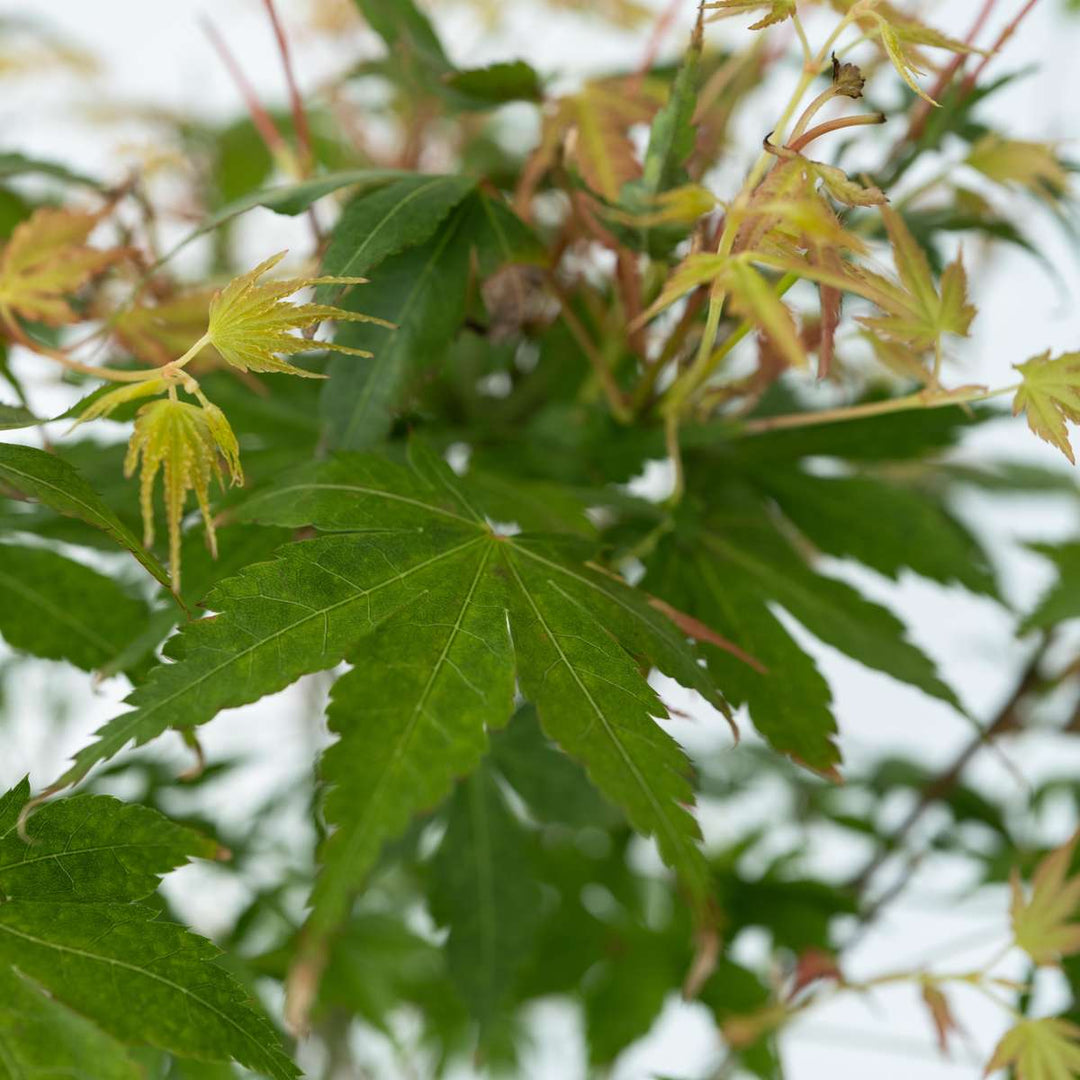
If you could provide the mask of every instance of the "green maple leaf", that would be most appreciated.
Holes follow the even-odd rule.
[[[42,991],[40,987],[12,969],[0,965],[0,1080],[23,1080],[50,1077],[87,1075],[84,1070],[87,1062],[93,1062],[95,1080],[140,1080],[144,1075],[120,1042]]]
[[[326,813],[335,828],[325,846],[309,936],[316,941],[343,920],[351,896],[389,838],[403,832],[412,815],[443,800],[457,777],[472,771],[487,749],[487,730],[505,724],[512,713],[515,683],[536,705],[546,734],[585,766],[592,780],[641,832],[655,836],[662,855],[680,874],[694,896],[702,897],[706,879],[683,752],[655,721],[668,713],[642,674],[653,665],[723,708],[723,700],[678,629],[632,588],[586,565],[594,545],[574,538],[496,535],[442,461],[415,445],[407,468],[374,456],[348,455],[297,473],[249,503],[245,515],[266,524],[312,524],[333,534],[287,545],[274,562],[255,565],[214,587],[205,603],[219,616],[187,625],[165,648],[175,662],[158,666],[128,699],[133,708],[105,726],[59,783],[69,784],[132,740],[142,744],[172,726],[189,729],[221,711],[275,692],[305,673],[333,667],[348,656],[355,667],[334,686],[329,725],[341,738],[326,754],[322,772],[329,785]]]
[[[48,550],[4,543],[0,545],[0,634],[11,646],[41,657],[66,660],[87,671],[94,670],[114,659],[144,627],[148,614],[147,606],[120,587],[115,581],[79,563]]]
[[[102,1053],[101,1066],[94,1057],[95,1076],[126,1078],[133,1074],[117,1044],[149,1045],[182,1056],[211,1061],[234,1060],[276,1080],[290,1080],[300,1073],[279,1048],[272,1027],[230,975],[212,962],[220,950],[184,927],[159,919],[159,906],[149,904],[162,875],[196,855],[213,858],[217,845],[147,808],[122,804],[109,796],[83,795],[49,804],[28,820],[25,840],[16,829],[30,792],[26,780],[0,798],[0,984],[10,989],[0,999],[0,1021],[6,1009],[18,1008],[19,1021],[11,1027],[0,1024],[0,1076],[8,1060],[40,1064],[59,1076],[74,1051]]]
[[[1011,879],[1012,899],[1010,911],[1015,942],[1038,964],[1055,964],[1059,958],[1080,952],[1080,924],[1076,921],[1080,912],[1080,876],[1066,877],[1072,860],[1078,837],[1074,836],[1070,841],[1056,849],[1043,859],[1033,875],[1031,896],[1025,898],[1018,874],[1015,870]]]
[[[1023,1020],[1016,1024],[1000,1041],[986,1069],[986,1074],[1013,1066],[1018,1080],[1073,1080],[1080,1072],[1080,1028],[1064,1020],[1053,1018],[1035,1020]]]
[[[482,767],[460,784],[451,800],[446,832],[433,861],[429,901],[433,918],[450,929],[445,949],[450,973],[474,1016],[483,1024],[493,1020],[521,965],[530,952],[540,915],[541,893],[531,867],[527,835],[509,807],[492,772]]]
[[[1030,429],[1040,438],[1061,450],[1071,463],[1075,464],[1075,456],[1069,439],[1066,422],[1080,423],[1080,352],[1066,353],[1054,358],[1048,352],[1015,366],[1022,376],[1022,382],[1014,397],[1013,414],[1025,413]]]

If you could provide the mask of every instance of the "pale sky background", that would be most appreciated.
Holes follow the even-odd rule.
[[[237,93],[196,24],[200,14],[212,16],[265,101],[285,100],[277,55],[259,0],[55,0],[34,3],[0,0],[0,16],[42,16],[101,58],[105,73],[87,85],[61,75],[6,82],[0,100],[1,149],[49,157],[100,175],[120,177],[136,146],[153,138],[140,124],[90,128],[81,107],[136,102],[213,117],[233,117],[242,109]],[[914,990],[902,987],[861,1003],[849,999],[819,1009],[793,1027],[783,1044],[788,1079],[975,1080],[1003,1028],[1003,1015],[976,995],[957,994],[956,1004],[974,1051],[959,1048],[951,1061],[940,1060]],[[950,372],[956,382],[1011,383],[1010,365],[1045,350],[1080,349],[1080,255],[1034,210],[1025,228],[1064,279],[1056,286],[1027,255],[1007,251],[988,267],[971,248],[967,260],[981,314]],[[990,717],[1011,688],[1029,645],[1014,639],[1012,618],[995,604],[909,576],[897,587],[868,572],[837,563],[833,569],[891,605],[909,624],[913,638],[935,657],[975,716]],[[1003,890],[983,892],[977,899],[934,908],[930,903],[964,881],[962,869],[938,858],[926,860],[907,894],[857,947],[848,974],[871,975],[931,959],[953,971],[992,955],[1005,937],[1007,898]],[[568,87],[581,72],[638,59],[648,30],[622,34],[586,17],[555,17],[527,0],[505,0],[503,29],[495,34],[459,8],[442,3],[439,24],[452,56],[467,66],[520,56]],[[943,764],[969,739],[970,729],[950,710],[809,640],[833,686],[845,757],[855,765],[894,750]],[[202,730],[209,755],[252,754],[239,789],[210,790],[210,813],[236,823],[276,786],[303,775],[324,736],[319,726],[298,720],[321,690],[316,680],[252,707],[224,714]],[[82,678],[58,679],[59,665],[33,662],[13,690],[15,726],[4,731],[0,791],[28,771],[37,786],[49,781],[91,730],[114,714],[125,690],[119,679],[92,690]],[[1073,157],[1080,157],[1076,103],[1080,98],[1080,23],[1060,16],[1060,0],[1042,0],[993,72],[997,74],[1037,61],[1044,69],[993,100],[991,114],[1018,138],[1069,140]],[[1072,538],[1077,532],[1076,510],[1033,498],[994,503],[971,496],[963,509],[999,557],[1009,598],[1028,611],[1050,574],[1044,562],[1017,548],[1016,540]],[[672,1001],[654,1032],[623,1058],[614,1080],[644,1080],[656,1074],[701,1079],[718,1058],[712,1028],[700,1007]],[[530,1058],[525,1080],[573,1080],[582,1034],[565,1009],[544,1005],[537,1010],[538,1049]],[[212,934],[245,896],[222,888],[213,868],[191,867],[171,876],[168,893],[200,929]],[[1011,762],[1029,779],[1080,769],[1075,742],[1025,734],[1002,743]],[[963,451],[970,456],[1008,454],[1058,467],[1056,453],[1028,436],[1021,421],[987,424]],[[301,88],[313,90],[356,57],[356,40],[293,39]],[[702,808],[707,834],[719,840],[767,817],[781,792],[763,789],[744,800],[735,817]],[[255,260],[289,243],[297,223],[259,210],[248,216],[244,236]],[[1025,792],[999,758],[987,753],[968,774],[973,781],[1022,805]],[[857,847],[824,836],[813,857],[841,879],[865,857]],[[690,747],[727,745],[727,730],[705,719],[672,722],[672,731]],[[763,99],[759,111],[742,118],[747,160],[732,160],[720,179],[736,177],[755,153],[771,104]],[[975,0],[941,0],[923,6],[944,29],[963,31],[975,8]],[[43,721],[40,700],[67,694],[72,720],[59,736]],[[1063,840],[1075,825],[1070,811],[1052,804],[1042,824],[1046,840]],[[24,358],[19,364],[43,404],[62,393]],[[695,4],[687,0],[667,49],[672,55],[686,38]],[[1051,1012],[1063,1003],[1052,974],[1040,986],[1039,1005]],[[396,1075],[376,1037],[366,1042],[381,1077]],[[716,41],[746,38],[740,20],[709,28]],[[305,0],[278,0],[285,25],[295,24]],[[761,944],[748,936],[736,945],[746,958],[757,957]],[[1019,7],[1019,0],[1001,0],[998,26]],[[1019,975],[1020,964],[1005,962],[1000,971]],[[814,18],[807,20],[812,40],[821,36]],[[360,39],[365,51],[378,52],[374,39]],[[790,92],[782,77],[775,96]]]

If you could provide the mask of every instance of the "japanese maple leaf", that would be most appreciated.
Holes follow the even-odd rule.
[[[1015,366],[1022,376],[1022,382],[1016,393],[1013,404],[1014,415],[1024,411],[1030,428],[1037,436],[1059,449],[1075,465],[1075,458],[1066,427],[1066,421],[1080,423],[1080,352],[1067,353],[1055,358],[1048,352]]]
[[[87,246],[86,241],[100,219],[100,215],[52,208],[40,208],[15,228],[9,241],[0,253],[0,311],[9,322],[14,314],[26,319],[57,326],[77,321],[78,316],[66,299],[104,269],[127,255],[127,248],[99,249]]]
[[[1013,1066],[1017,1080],[1071,1080],[1080,1074],[1080,1028],[1064,1020],[1053,1018],[1036,1020],[1023,1020],[1011,1029],[1000,1041],[986,1070],[986,1075]]]
[[[1055,964],[1060,957],[1080,952],[1080,924],[1074,921],[1080,913],[1080,875],[1066,878],[1078,837],[1078,833],[1069,841],[1046,856],[1035,871],[1030,898],[1025,899],[1018,872],[1014,871],[1011,881],[1012,899],[1010,910],[1015,941],[1039,965]]]
[[[864,324],[896,341],[918,350],[932,347],[946,334],[967,336],[976,311],[967,298],[967,279],[961,258],[957,259],[946,267],[940,279],[940,289],[935,283],[925,253],[911,233],[901,215],[887,206],[882,206],[881,211],[892,248],[897,271],[905,291],[883,301],[887,316],[860,319]]]
[[[796,6],[795,0],[715,0],[715,2],[706,4],[705,9],[715,12],[710,19],[726,18],[752,12],[764,11],[764,15],[749,28],[753,30],[759,30],[786,20],[795,14]]]

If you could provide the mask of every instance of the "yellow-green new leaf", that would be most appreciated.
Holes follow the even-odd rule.
[[[1038,142],[1007,139],[995,133],[989,133],[974,145],[965,163],[1002,186],[1013,186],[1024,189],[1039,197],[1053,201],[1065,195],[1070,187],[1069,175],[1051,144]]]
[[[975,50],[963,42],[952,38],[908,15],[899,12],[889,4],[882,4],[881,9],[869,13],[877,23],[877,29],[884,49],[897,72],[913,92],[933,106],[939,106],[937,102],[922,90],[914,76],[925,74],[924,60],[919,51],[918,46],[927,46],[960,53],[968,53]]]
[[[1040,438],[1061,450],[1071,463],[1075,464],[1075,456],[1069,439],[1066,422],[1080,423],[1080,352],[1067,353],[1055,358],[1048,352],[1015,366],[1023,380],[1014,397],[1013,408],[1014,415],[1024,412],[1031,430]]]
[[[733,259],[730,264],[726,278],[733,306],[742,316],[751,321],[769,338],[792,367],[806,368],[808,362],[794,319],[789,309],[781,301],[768,280],[744,259]]]
[[[151,546],[154,538],[153,490],[158,470],[163,471],[166,512],[170,542],[170,574],[174,590],[179,592],[181,523],[187,491],[194,491],[203,517],[211,550],[216,554],[215,532],[209,504],[209,485],[214,477],[224,487],[220,458],[224,458],[233,484],[241,484],[243,480],[236,437],[222,411],[208,401],[198,406],[167,398],[142,407],[137,415],[124,464],[125,475],[132,476],[141,459],[140,496],[146,546]]]
[[[1025,898],[1018,874],[1014,871],[1011,881],[1012,899],[1010,911],[1015,942],[1039,965],[1052,965],[1062,957],[1080,952],[1080,922],[1075,921],[1080,913],[1080,875],[1067,877],[1079,834],[1050,853],[1039,865],[1033,877],[1031,897]]]
[[[327,320],[379,323],[393,330],[392,324],[373,317],[323,304],[290,304],[285,298],[308,286],[324,284],[362,284],[366,279],[349,277],[298,278],[259,284],[258,279],[278,264],[287,253],[282,251],[230,282],[210,303],[206,338],[226,362],[242,371],[287,373],[312,378],[324,377],[295,366],[282,357],[324,349],[370,358],[372,353],[325,341],[314,342],[294,333]]]
[[[1038,1020],[1023,1020],[1010,1030],[999,1043],[987,1067],[985,1075],[1011,1067],[1015,1069],[1016,1080],[1074,1080],[1080,1073],[1080,1028],[1062,1019],[1046,1018]]]

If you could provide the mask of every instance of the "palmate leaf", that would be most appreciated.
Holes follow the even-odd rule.
[[[16,982],[17,1021],[11,1030],[0,1025],[0,1076],[6,1066],[14,1077],[59,1075],[77,1049],[103,1053],[100,1072],[94,1059],[82,1062],[97,1076],[130,1076],[113,1039],[208,1061],[235,1060],[268,1077],[290,1080],[300,1074],[280,1049],[270,1023],[253,1007],[242,987],[212,961],[220,950],[182,927],[158,918],[159,907],[142,902],[152,897],[162,875],[193,856],[214,857],[217,845],[143,807],[123,805],[109,796],[83,795],[49,805],[28,821],[24,840],[16,828],[30,792],[25,780],[0,800],[0,984]],[[42,1065],[41,1073],[13,1071],[20,1058]],[[0,1001],[0,1017],[12,1006],[6,994]]]
[[[759,30],[780,23],[793,16],[796,11],[796,0],[715,0],[704,5],[704,10],[713,12],[711,19],[718,19],[751,13],[763,13],[759,19],[749,27],[753,30]]]
[[[699,527],[691,523],[663,541],[650,563],[644,587],[700,620],[748,653],[760,666],[754,667],[709,644],[702,646],[714,675],[732,699],[747,702],[756,726],[775,748],[820,771],[829,773],[839,761],[829,689],[810,658],[799,648],[770,609],[778,605],[816,637],[870,668],[886,673],[962,710],[956,695],[939,677],[932,662],[905,638],[904,626],[887,610],[868,600],[846,584],[819,573],[791,543],[758,490],[734,479],[719,489],[710,478],[708,506]],[[861,550],[889,565],[897,553],[871,546],[864,529]],[[836,539],[826,521],[820,535]]]
[[[79,518],[105,533],[127,550],[164,586],[171,587],[168,573],[151,553],[147,551],[74,467],[56,455],[30,447],[0,443],[0,493],[33,499],[64,515]]]
[[[683,754],[655,722],[667,712],[642,675],[641,665],[654,665],[723,708],[723,700],[678,630],[632,589],[583,565],[593,546],[573,539],[508,538],[493,534],[444,464],[416,446],[408,469],[376,457],[348,456],[302,471],[249,503],[245,515],[265,523],[333,530],[337,534],[285,546],[275,562],[256,565],[215,587],[206,601],[219,617],[187,625],[165,648],[176,663],[162,665],[128,698],[133,709],[107,724],[59,783],[71,783],[133,739],[144,743],[171,726],[188,727],[208,721],[219,711],[274,692],[304,673],[332,667],[348,654],[356,667],[336,685],[329,717],[340,739],[326,755],[325,774],[331,785],[326,814],[337,827],[324,848],[325,870],[316,887],[311,936],[317,939],[340,921],[349,900],[386,839],[403,830],[411,815],[446,796],[454,778],[472,770],[487,748],[486,728],[504,724],[511,714],[515,676],[537,705],[544,730],[584,765],[595,783],[640,831],[655,836],[662,854],[698,897],[705,885]]]
[[[1035,1020],[1021,1020],[1000,1041],[987,1067],[986,1076],[999,1069],[1014,1068],[1017,1080],[1071,1080],[1080,1074],[1080,1028],[1067,1021],[1055,1017]]]
[[[77,316],[66,299],[92,278],[127,255],[126,249],[95,249],[85,243],[100,219],[100,215],[43,207],[17,226],[0,254],[0,311],[7,320],[14,313],[23,318],[52,325],[61,325],[76,321]]]
[[[886,294],[884,302],[887,315],[860,319],[865,325],[893,339],[917,349],[931,347],[947,333],[966,337],[976,313],[975,308],[968,302],[966,273],[959,257],[943,271],[939,287],[935,284],[926,255],[915,239],[901,215],[887,206],[882,206],[881,211],[889,237],[898,274],[907,293],[907,297],[898,297],[900,304],[892,303]]]
[[[45,549],[0,544],[0,634],[10,646],[40,657],[68,661],[85,670],[95,670],[115,658],[145,626],[148,610],[145,603],[132,597],[113,580],[84,565]]]
[[[1014,414],[1024,413],[1032,432],[1061,451],[1075,465],[1075,457],[1069,438],[1066,422],[1080,423],[1080,352],[1066,353],[1054,358],[1048,352],[1015,366],[1022,376],[1022,381],[1015,394],[1013,405]]]
[[[1076,954],[1080,948],[1080,875],[1067,877],[1080,833],[1054,850],[1041,861],[1033,876],[1030,896],[1025,896],[1018,872],[1014,871],[1010,881],[1012,896],[1010,910],[1014,940],[1038,965],[1054,964],[1062,957]]]

